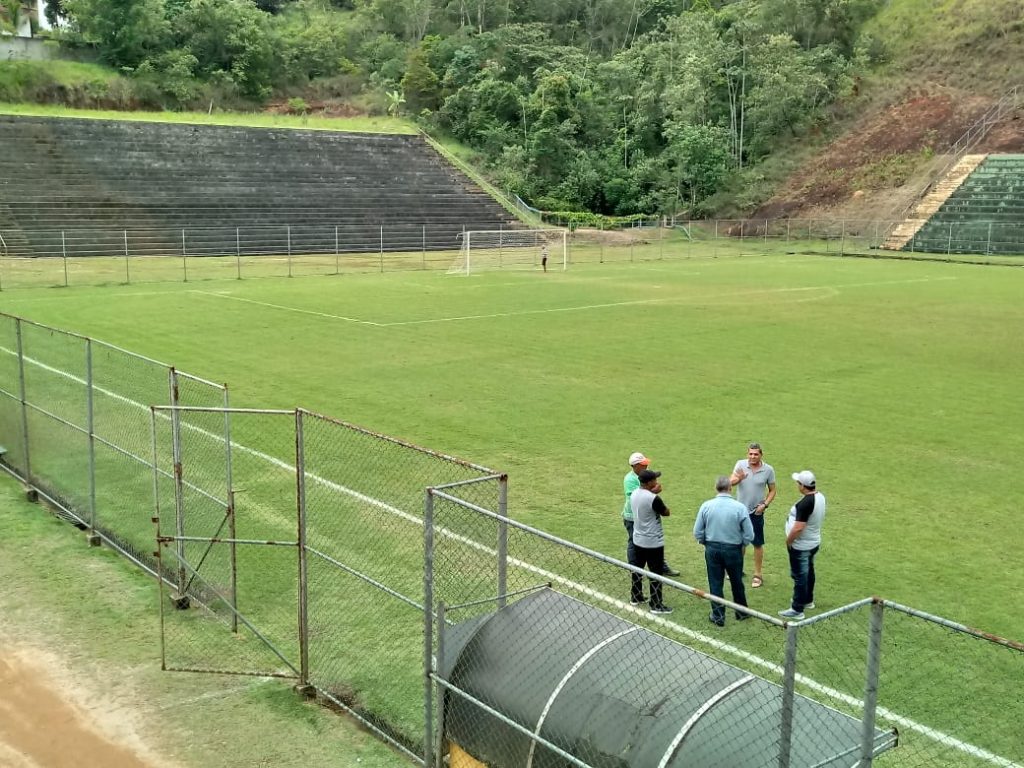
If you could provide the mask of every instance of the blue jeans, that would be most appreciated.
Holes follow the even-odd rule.
[[[791,609],[799,613],[803,611],[804,607],[814,601],[815,576],[814,559],[820,548],[816,547],[810,550],[800,550],[789,547],[788,551],[792,578],[794,582],[794,588]]]
[[[724,598],[724,575],[728,573],[732,590],[733,602],[746,606],[745,588],[742,577],[743,565],[743,550],[741,545],[735,545],[707,542],[705,546],[705,559],[710,593],[715,596]],[[725,623],[725,608],[719,604],[712,602],[710,619],[717,623]]]

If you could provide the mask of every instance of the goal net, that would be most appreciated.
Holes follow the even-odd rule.
[[[565,270],[567,266],[567,232],[560,229],[509,229],[505,230],[476,230],[463,233],[463,242],[459,254],[448,271],[449,274],[469,274],[484,270],[507,269]]]

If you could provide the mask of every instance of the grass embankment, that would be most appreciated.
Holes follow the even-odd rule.
[[[122,120],[149,122],[280,128],[408,134],[416,133],[417,129],[406,120],[388,117],[335,117],[305,116],[256,112],[251,113],[215,111],[211,113],[193,112],[147,112],[87,109],[62,106],[19,103],[0,103],[0,113],[9,115]]]
[[[876,78],[890,86],[939,85],[995,96],[1001,95],[1014,86],[1024,84],[1024,7],[1019,0],[891,0],[866,27],[866,32],[883,43],[887,52],[888,64],[880,69]]]
[[[0,638],[59,655],[87,687],[116,696],[124,708],[133,710],[142,724],[142,737],[156,754],[184,768],[248,768],[265,765],[286,768],[310,765],[381,768],[403,764],[403,759],[347,720],[300,699],[285,682],[243,677],[175,674],[160,671],[156,588],[152,580],[110,551],[89,549],[75,529],[21,498],[18,485],[5,474],[0,474],[0,581],[17,587],[0,592]]]

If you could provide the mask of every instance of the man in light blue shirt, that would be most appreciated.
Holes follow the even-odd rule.
[[[747,605],[742,575],[743,569],[743,548],[754,540],[754,531],[747,508],[744,504],[732,498],[730,492],[732,484],[729,476],[719,476],[716,481],[716,496],[704,502],[698,512],[693,531],[696,541],[705,546],[705,558],[710,594],[724,599],[724,579],[727,572],[732,588],[733,602],[743,606]],[[718,626],[725,626],[725,609],[720,604],[712,602],[710,621]],[[736,611],[737,620],[749,619],[749,614]]]

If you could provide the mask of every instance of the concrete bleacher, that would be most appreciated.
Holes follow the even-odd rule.
[[[417,136],[79,119],[0,116],[0,247],[9,256],[140,254],[178,254],[295,253],[455,249],[463,229],[495,229],[519,226],[515,218]]]
[[[906,251],[963,254],[1024,254],[1024,154],[993,154],[988,156],[955,190],[902,249]]]

